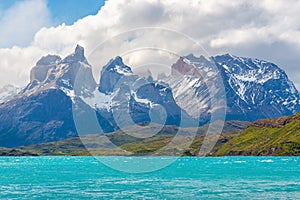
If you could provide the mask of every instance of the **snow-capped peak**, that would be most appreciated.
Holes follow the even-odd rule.
[[[79,45],[77,45],[75,49],[74,53],[73,53],[62,60],[62,63],[66,63],[79,62],[87,63],[87,61],[84,55],[84,48]]]
[[[113,92],[115,87],[119,82],[122,79],[126,78],[130,79],[134,76],[130,67],[124,64],[122,58],[118,56],[114,59],[111,59],[108,63],[107,65],[106,65],[102,68],[100,82],[99,87],[99,91],[105,94],[109,94]]]
[[[118,56],[114,59],[110,60],[110,61],[107,65],[103,67],[103,71],[106,71],[115,72],[121,75],[132,75],[132,71],[131,68],[124,64],[122,58]]]

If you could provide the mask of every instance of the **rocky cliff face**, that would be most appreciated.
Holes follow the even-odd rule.
[[[264,119],[258,120],[254,122],[248,124],[248,127],[265,128],[281,128],[290,123],[298,120],[299,122],[300,118],[300,113],[297,113],[297,114],[290,116],[285,116],[280,118],[274,119]]]
[[[46,89],[54,88],[62,90],[67,95],[73,99],[76,95],[79,96],[91,96],[96,87],[96,83],[94,80],[92,73],[92,69],[84,56],[84,51],[83,47],[77,45],[75,52],[63,59],[58,56],[50,55],[43,57],[38,61],[36,66],[32,68],[31,74],[31,78],[30,82],[27,86],[22,92],[27,95],[39,92]]]

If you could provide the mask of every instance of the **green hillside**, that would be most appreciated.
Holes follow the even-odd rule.
[[[248,125],[248,128],[230,140],[219,149],[216,153],[216,155],[280,155],[284,156],[289,155],[300,155],[300,113],[289,117],[284,117],[272,120],[272,119],[259,120],[255,122]]]

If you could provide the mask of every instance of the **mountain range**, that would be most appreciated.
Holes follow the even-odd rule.
[[[102,69],[99,82],[95,81],[92,72],[92,68],[85,57],[83,47],[77,45],[75,52],[62,59],[56,55],[48,55],[41,58],[31,70],[30,83],[21,90],[10,87],[11,91],[4,89],[9,95],[5,95],[0,89],[0,146],[7,147],[13,147],[61,140],[77,136],[79,131],[88,133],[101,133],[90,124],[89,113],[94,113],[103,133],[112,132],[124,127],[149,124],[151,121],[157,124],[187,127],[209,123],[211,115],[218,111],[211,102],[209,86],[205,83],[209,80],[215,80],[217,73],[223,81],[226,98],[226,120],[233,120],[252,121],[264,118],[274,118],[294,114],[300,110],[300,97],[299,93],[284,71],[275,64],[261,60],[234,56],[229,54],[214,56],[207,58],[202,56],[198,57],[191,54],[180,58],[171,66],[172,74],[162,76],[157,80],[150,76],[146,77],[135,74],[130,66],[124,64],[123,59],[118,56],[110,60]],[[81,119],[85,122],[79,128],[74,117]]]

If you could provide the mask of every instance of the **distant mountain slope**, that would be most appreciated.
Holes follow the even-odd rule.
[[[300,155],[300,112],[292,116],[275,119],[269,119],[259,120],[248,125],[247,129],[239,134],[227,143],[222,146],[215,155]]]
[[[13,86],[14,85],[6,85],[0,88],[0,104],[8,101],[14,98],[21,90],[21,88]]]

